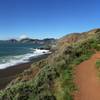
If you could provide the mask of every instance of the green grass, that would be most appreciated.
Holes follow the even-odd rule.
[[[87,48],[84,52],[84,49],[80,49],[80,47],[76,47],[78,48],[65,49],[68,50],[64,52],[66,53],[63,55],[64,56],[59,58],[59,62],[57,63],[59,63],[61,64],[57,64],[59,69],[60,66],[63,70],[62,69],[62,72],[60,68],[60,73],[61,73],[59,79],[55,80],[57,81],[54,83],[58,85],[54,88],[55,90],[55,92],[54,93],[57,99],[58,100],[73,100],[73,96],[72,95],[74,92],[75,91],[77,90],[77,86],[75,85],[73,80],[74,78],[73,74],[74,72],[73,73],[75,66],[76,66],[82,62],[90,58],[91,56],[94,52],[95,51],[89,51]],[[64,62],[64,59],[66,63],[61,63],[60,62]]]
[[[97,60],[96,63],[96,67],[99,71],[100,69],[100,60]]]
[[[96,63],[96,67],[98,71],[98,77],[100,77],[100,60],[97,60]]]

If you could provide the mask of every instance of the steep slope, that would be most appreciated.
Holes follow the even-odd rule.
[[[75,89],[75,86],[73,80],[73,71],[74,67],[82,62],[87,59],[98,50],[99,52],[100,48],[100,29],[95,29],[95,31],[93,30],[88,32],[82,33],[76,36],[74,33],[74,35],[72,34],[64,37],[64,41],[62,37],[62,39],[58,40],[57,46],[54,53],[48,57],[48,58],[37,63],[33,64],[31,68],[25,71],[21,74],[14,80],[3,90],[0,93],[0,100],[72,100],[73,98],[73,93]]]

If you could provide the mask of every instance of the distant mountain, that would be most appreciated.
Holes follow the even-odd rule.
[[[19,42],[15,39],[9,39],[11,40],[7,40],[6,42],[12,43],[16,43]]]
[[[15,39],[10,39],[8,40],[0,40],[0,43],[17,43],[19,41]]]
[[[19,42],[22,43],[35,43],[33,42],[34,40],[35,39],[27,38],[22,38],[24,39],[20,39]]]
[[[48,39],[50,38],[41,40],[39,39],[33,39],[29,38],[25,38],[23,39],[22,39],[18,42],[23,43],[27,43],[40,44],[45,44],[54,43],[56,40],[52,38]]]
[[[56,41],[56,39],[51,38],[41,39],[43,40],[38,39],[24,38],[19,40],[14,39],[6,40],[0,40],[0,42],[4,42],[15,43],[27,43],[36,44],[45,45],[54,44]]]

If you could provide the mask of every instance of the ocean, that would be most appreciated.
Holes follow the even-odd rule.
[[[36,49],[42,46],[41,45],[29,44],[15,43],[0,42],[0,69],[3,69],[8,67],[13,66],[17,64],[25,63],[29,62],[29,60],[30,58],[39,56],[45,54],[49,53],[49,50],[44,50]]]

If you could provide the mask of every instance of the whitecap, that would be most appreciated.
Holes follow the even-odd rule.
[[[22,55],[13,56],[9,56],[4,59],[3,57],[2,61],[3,61],[0,65],[0,69],[4,69],[8,67],[10,67],[18,64],[25,63],[29,62],[29,59],[32,57],[42,56],[41,55],[52,53],[48,50],[34,49],[33,48],[33,52]]]

